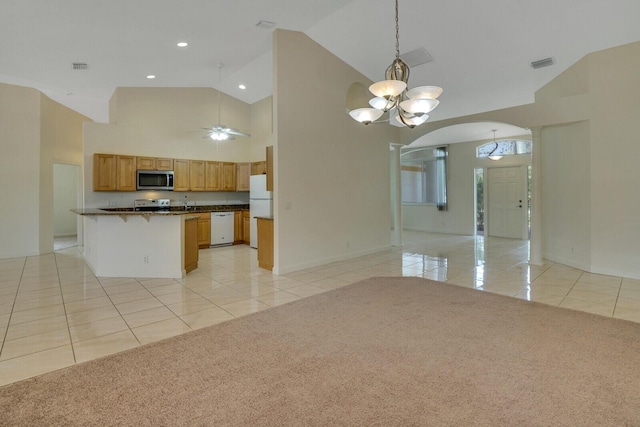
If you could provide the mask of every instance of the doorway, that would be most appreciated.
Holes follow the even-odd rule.
[[[528,235],[527,229],[528,221],[528,197],[527,168],[520,166],[514,167],[487,168],[486,195],[487,199],[486,206],[488,207],[487,218],[488,222],[485,233],[490,236],[523,239],[527,239]]]
[[[80,180],[80,166],[55,163],[53,165],[53,219],[54,223],[53,230],[54,251],[73,247],[78,245],[78,238],[80,226],[79,222],[81,217],[71,212],[71,209],[82,207],[82,200]]]

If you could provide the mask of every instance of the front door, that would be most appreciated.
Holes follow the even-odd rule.
[[[521,167],[506,167],[502,168],[488,168],[488,214],[489,226],[487,231],[489,236],[524,239],[526,235],[524,231],[526,204],[525,170]]]

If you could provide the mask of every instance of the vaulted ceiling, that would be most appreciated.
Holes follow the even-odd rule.
[[[249,104],[272,94],[272,29],[255,25],[260,21],[272,21],[277,28],[301,31],[373,80],[380,80],[395,54],[394,0],[187,0],[0,0],[0,82],[35,87],[56,100],[97,121],[107,122],[107,103],[114,89],[120,86],[187,87],[214,87]],[[433,84],[444,88],[440,106],[431,114],[431,121],[534,102],[534,92],[589,52],[640,40],[640,0],[488,0],[478,1],[400,0],[400,53],[423,48],[433,57],[433,62],[411,68],[410,87]],[[530,62],[552,57],[555,65],[535,70]],[[87,70],[72,70],[72,63],[87,63]],[[190,43],[185,49],[175,46],[180,40]],[[218,63],[225,64],[219,77]],[[247,85],[245,91],[238,88],[240,83]],[[156,79],[146,79],[152,73]]]

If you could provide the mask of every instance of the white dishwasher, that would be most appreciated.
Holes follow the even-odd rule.
[[[233,244],[234,238],[234,212],[211,212],[211,246],[226,245]]]

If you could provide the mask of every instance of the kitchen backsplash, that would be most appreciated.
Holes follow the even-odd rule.
[[[183,192],[161,191],[137,191],[135,192],[104,192],[106,193],[92,192],[93,198],[91,202],[85,201],[85,208],[120,207],[133,207],[134,200],[139,199],[171,199],[171,206],[184,206],[185,195],[186,195],[189,206],[232,205],[240,204],[244,205],[249,203],[249,192]]]

